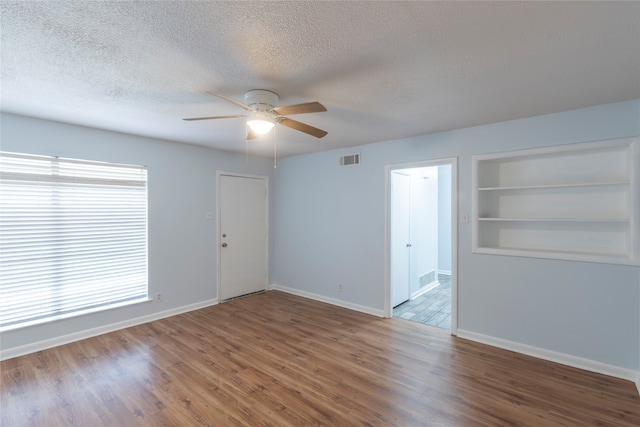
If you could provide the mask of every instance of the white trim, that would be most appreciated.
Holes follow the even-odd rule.
[[[451,334],[457,337],[458,331],[458,255],[459,257],[458,240],[459,219],[458,212],[459,208],[458,201],[458,157],[448,159],[451,165],[451,211],[451,230],[452,234],[451,238],[452,242],[452,269],[450,273],[451,297]]]
[[[269,290],[275,290],[310,299],[326,303],[356,311],[382,318],[386,317],[384,311],[380,309],[376,309],[369,307],[351,303],[345,301],[327,297],[322,295],[304,291],[297,289],[274,284],[270,284]]]
[[[451,326],[450,331],[452,335],[456,336],[458,329],[458,286],[457,282],[458,258],[458,157],[451,157],[442,159],[428,160],[398,164],[385,165],[385,204],[384,208],[385,222],[385,246],[384,299],[384,317],[391,317],[392,313],[390,294],[390,195],[390,176],[391,172],[401,169],[447,165],[451,165],[451,233],[452,269],[450,273],[451,277]]]
[[[0,360],[4,360],[36,352],[93,337],[138,325],[192,311],[204,308],[218,304],[218,298],[208,300],[155,313],[123,321],[102,326],[32,343],[29,344],[0,351]]]
[[[544,349],[537,347],[503,339],[485,335],[470,331],[458,329],[458,337],[485,344],[507,350],[572,367],[635,382],[640,392],[640,380],[636,371],[576,356]]]
[[[627,147],[639,138],[636,135],[630,137],[626,137],[586,142],[569,143],[536,148],[517,150],[510,150],[493,153],[478,154],[473,156],[480,160],[507,159],[513,157],[524,157],[540,155],[564,153],[573,153],[577,151],[588,150],[599,150],[609,148]]]
[[[636,379],[635,383],[637,391],[640,396],[640,372],[637,372],[636,375]]]
[[[435,288],[440,285],[440,282],[437,280],[434,281],[429,283],[413,293],[410,298],[410,300],[414,300],[424,294]]]

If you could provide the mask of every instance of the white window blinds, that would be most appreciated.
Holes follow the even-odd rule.
[[[0,331],[140,301],[148,299],[147,282],[147,204],[146,167],[122,165],[10,153],[0,153]]]

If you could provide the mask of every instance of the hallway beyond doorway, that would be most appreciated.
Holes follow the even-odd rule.
[[[457,205],[457,157],[386,166],[386,227],[388,256],[386,262],[387,281],[386,286],[385,317],[399,317],[448,330],[454,336],[457,332],[457,260],[458,256],[457,237],[458,210]],[[407,180],[398,178],[408,178],[408,207],[406,194]],[[438,301],[425,301],[431,296]]]
[[[440,275],[439,280],[440,284],[434,288],[413,300],[408,301],[398,306],[393,309],[393,317],[396,317],[445,329],[451,329],[451,280],[449,275]]]

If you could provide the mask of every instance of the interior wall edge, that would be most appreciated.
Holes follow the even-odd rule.
[[[14,347],[4,350],[0,350],[0,361],[5,360],[48,349],[104,334],[173,316],[195,310],[204,308],[218,304],[218,298],[212,299],[147,315],[80,331],[73,333],[48,339],[30,343],[22,346]]]
[[[348,309],[371,315],[382,318],[386,317],[385,316],[384,310],[351,303],[346,301],[328,297],[322,295],[300,290],[295,288],[288,287],[276,284],[271,284],[268,289],[269,291],[273,290],[280,291],[294,295],[326,303]]]
[[[640,395],[640,372],[593,360],[558,352],[495,337],[482,334],[467,330],[458,329],[457,337],[503,349],[530,356],[560,364],[634,382],[636,385]]]

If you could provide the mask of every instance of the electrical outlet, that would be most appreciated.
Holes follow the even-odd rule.
[[[344,288],[342,283],[339,283],[338,288],[339,286],[339,291],[342,292],[343,292]]]
[[[161,292],[157,292],[159,293],[156,293],[155,298],[155,302],[161,302],[163,299],[163,294]]]

